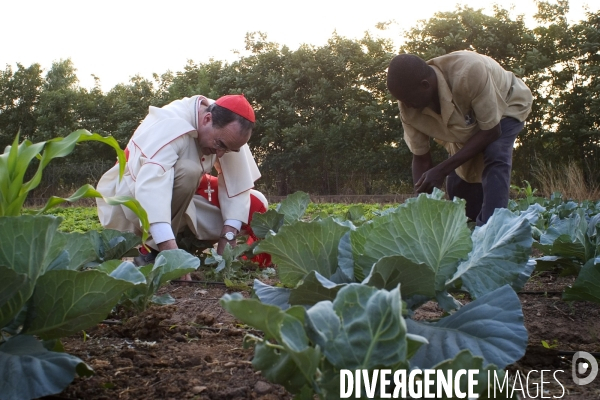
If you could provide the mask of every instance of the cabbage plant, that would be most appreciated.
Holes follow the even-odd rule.
[[[19,134],[0,156],[0,277],[0,399],[31,399],[61,392],[78,375],[88,375],[93,371],[78,358],[61,351],[60,338],[73,334],[96,324],[105,318],[127,290],[146,282],[143,275],[130,263],[121,262],[107,274],[101,265],[112,258],[120,259],[131,247],[140,243],[140,239],[113,231],[94,232],[77,237],[57,231],[61,218],[40,214],[47,209],[66,201],[74,201],[87,197],[102,197],[92,186],[85,185],[68,198],[52,197],[38,215],[21,215],[23,205],[29,192],[39,185],[44,169],[52,159],[69,155],[77,143],[85,141],[98,141],[113,147],[118,154],[121,176],[125,166],[124,154],[114,138],[101,136],[84,130],[78,130],[65,137],[38,143],[25,140],[19,144]],[[146,213],[133,198],[105,198],[108,204],[128,206],[142,220],[143,239],[147,238],[148,224]],[[31,180],[25,180],[25,174],[34,158],[40,160]]]
[[[277,267],[282,286],[274,287],[255,281],[254,290],[256,299],[246,299],[238,295],[225,295],[220,303],[239,320],[264,332],[264,337],[246,336],[246,343],[255,347],[254,366],[269,379],[283,385],[298,397],[307,399],[316,394],[322,399],[339,398],[339,369],[412,369],[461,368],[497,371],[501,375],[504,368],[525,355],[527,336],[520,302],[516,293],[526,283],[535,265],[528,260],[533,240],[529,220],[508,210],[497,210],[485,226],[470,230],[467,225],[464,200],[444,201],[441,190],[429,195],[424,194],[357,226],[351,221],[328,217],[305,221],[302,217],[309,201],[307,194],[295,193],[282,202],[279,207],[253,219],[251,227],[263,237],[254,251],[270,253]],[[446,313],[436,321],[413,320],[414,312],[427,301],[435,301]],[[468,293],[473,301],[463,306],[455,296],[461,292]],[[488,389],[487,374],[479,376],[479,394]]]
[[[572,286],[565,289],[562,298],[566,301],[589,301],[600,303],[600,213],[598,213],[598,204],[566,202],[561,204],[562,210],[557,207],[531,206],[522,214],[530,220],[531,226],[542,226],[533,246],[541,251],[544,255],[535,259],[538,270],[549,270],[559,266],[562,275],[577,275],[576,279]],[[548,221],[544,225],[538,222],[545,219]],[[569,213],[562,212],[568,207]]]

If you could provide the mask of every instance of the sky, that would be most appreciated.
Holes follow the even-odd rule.
[[[237,0],[215,1],[171,0],[159,2],[155,0],[106,0],[93,2],[85,0],[1,0],[3,41],[0,47],[0,71],[10,66],[15,70],[17,62],[26,67],[38,62],[46,73],[54,61],[70,58],[73,62],[81,86],[90,89],[94,83],[93,74],[99,78],[103,90],[107,91],[119,83],[127,83],[135,74],[150,79],[153,73],[181,72],[189,59],[198,64],[212,59],[233,62],[244,53],[245,33],[259,31],[267,34],[267,39],[295,50],[303,43],[318,46],[324,45],[334,32],[351,39],[361,38],[367,30],[372,36],[392,39],[400,47],[403,31],[415,27],[418,21],[431,18],[436,11],[455,11],[457,3],[491,12],[493,3],[512,11],[514,16],[523,14],[530,27],[535,27],[532,17],[536,10],[534,0],[426,0],[418,1],[396,0],[372,0],[358,1],[319,0],[285,1],[263,0],[245,1]],[[597,0],[570,0],[569,22],[576,22],[585,18],[584,10]],[[374,28],[378,22],[393,21],[385,32]]]

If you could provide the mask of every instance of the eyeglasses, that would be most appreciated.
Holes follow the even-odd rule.
[[[218,151],[223,151],[224,153],[235,152],[239,152],[239,148],[238,150],[232,150],[227,147],[222,141],[221,139],[214,139],[214,148]]]

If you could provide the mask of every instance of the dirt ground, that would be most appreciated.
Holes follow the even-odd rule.
[[[81,335],[64,339],[66,351],[79,357],[93,367],[95,374],[92,378],[77,378],[63,393],[45,399],[123,400],[182,399],[255,399],[268,400],[293,398],[283,387],[270,383],[251,367],[252,350],[243,349],[242,342],[246,328],[237,324],[233,317],[219,306],[218,301],[227,290],[224,286],[199,284],[183,285],[174,283],[160,290],[170,293],[177,301],[173,306],[153,307],[141,315],[121,320],[122,324],[115,323],[101,324]],[[507,369],[512,381],[518,370],[524,384],[529,371],[529,398],[558,398],[578,400],[600,399],[600,376],[587,386],[574,385],[571,376],[571,353],[575,351],[600,352],[600,305],[586,302],[567,303],[561,300],[559,293],[573,279],[561,278],[554,274],[545,272],[534,277],[519,296],[522,302],[526,328],[529,333],[529,345],[525,356]],[[544,393],[536,393],[536,382],[540,383],[540,370],[552,370],[544,376]],[[422,309],[422,313],[440,313],[432,302]],[[560,370],[556,376],[563,386],[557,384],[551,373]],[[542,347],[543,340],[550,348]],[[528,395],[526,391],[517,393]]]

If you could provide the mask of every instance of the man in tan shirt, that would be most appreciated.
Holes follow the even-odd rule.
[[[504,70],[494,59],[469,51],[458,51],[426,61],[414,55],[402,54],[394,57],[389,66],[387,80],[388,91],[398,100],[405,141],[413,154],[412,172],[416,193],[429,192],[435,187],[441,187],[445,178],[447,191],[450,198],[459,197],[467,201],[466,212],[469,219],[476,221],[478,226],[485,224],[496,208],[506,208],[508,201],[512,160],[512,152],[517,134],[522,130],[526,118],[530,112],[533,98],[531,92],[524,83],[511,72]],[[438,165],[433,165],[430,150],[430,137],[447,149],[449,157]]]

